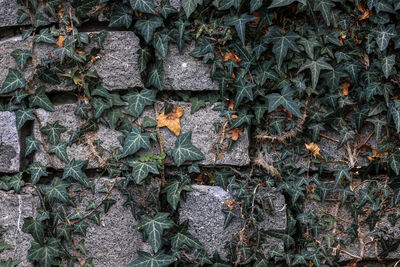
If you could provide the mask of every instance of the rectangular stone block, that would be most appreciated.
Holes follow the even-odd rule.
[[[163,60],[163,74],[164,78],[163,83],[163,90],[181,90],[194,91],[215,90],[219,90],[218,83],[211,80],[210,66],[196,59],[189,54],[195,47],[194,42],[190,45],[186,45],[183,51],[182,55],[180,55],[177,47],[175,44],[170,44],[168,54]],[[162,58],[159,54],[158,58]]]
[[[0,112],[0,172],[7,173],[19,172],[20,166],[20,154],[21,148],[19,140],[19,136],[16,125],[16,117],[14,112]]]
[[[119,146],[118,136],[122,135],[121,133],[99,124],[99,130],[95,133],[89,133],[84,136],[85,142],[79,145],[75,143],[71,147],[67,147],[67,153],[69,160],[75,159],[78,160],[89,160],[88,168],[97,168],[101,167],[105,160],[109,155],[106,151],[103,159],[95,149],[96,145],[94,142],[97,139],[101,141],[102,147],[108,149],[112,146]],[[68,142],[69,138],[68,131],[77,129],[84,121],[74,114],[76,104],[65,104],[63,105],[56,105],[54,112],[49,112],[42,109],[37,109],[37,113],[42,124],[43,127],[48,123],[52,123],[59,121],[60,124],[68,129],[66,132],[62,133],[60,141],[64,141]],[[42,144],[40,146],[41,151],[34,154],[34,161],[37,161],[44,166],[60,169],[65,167],[66,163],[62,162],[55,154],[48,155]],[[35,119],[33,131],[33,135],[38,141],[42,137],[44,141],[48,141],[46,135],[40,133],[40,127],[39,122]]]
[[[180,118],[181,130],[181,134],[192,130],[192,144],[202,151],[206,159],[199,162],[200,165],[232,165],[241,166],[248,165],[250,162],[248,151],[249,145],[248,129],[245,129],[239,139],[233,146],[230,151],[221,151],[221,153],[216,153],[213,145],[221,143],[221,136],[215,130],[215,123],[224,123],[224,118],[220,116],[219,112],[213,110],[213,107],[221,103],[216,103],[212,105],[208,104],[203,108],[191,115],[191,103],[185,102],[173,102],[174,106],[182,108],[184,112],[183,116]],[[166,127],[161,127],[160,131],[163,141],[164,149],[171,149],[175,147],[177,136]],[[138,120],[140,124],[142,118],[147,116],[156,120],[156,115],[152,106],[145,109],[142,115]],[[154,153],[159,153],[159,148],[157,144],[153,148]],[[161,111],[163,103],[158,103]],[[173,161],[167,161],[168,164],[173,164]]]
[[[23,188],[21,194],[16,194],[11,191],[8,192],[0,191],[0,225],[6,229],[3,235],[3,241],[13,246],[13,249],[6,250],[0,253],[0,260],[6,260],[9,258],[16,260],[23,260],[17,267],[30,267],[34,265],[27,260],[27,255],[33,239],[30,234],[23,233],[22,230],[24,218],[31,216],[35,218],[37,211],[36,211],[40,206],[40,200],[32,188]]]
[[[121,89],[125,89],[129,87],[141,87],[143,86],[138,69],[138,54],[135,52],[140,48],[139,43],[139,38],[132,32],[123,31],[119,32],[109,32],[103,44],[103,49],[99,54],[99,59],[94,62],[91,69],[92,71],[96,70],[100,77],[103,78],[103,86],[110,90]],[[10,54],[16,49],[30,50],[30,44],[33,38],[29,38],[23,41],[20,35],[0,41],[0,87],[7,76],[9,68],[17,68],[15,60]],[[56,52],[57,46],[43,43],[35,43],[34,53],[37,59],[39,65],[42,58],[46,58],[50,56],[56,57]],[[61,83],[56,85],[45,84],[47,91],[73,91],[76,87],[69,78],[59,76]],[[32,64],[28,63],[25,69],[22,73],[27,80],[32,74]],[[92,44],[87,47],[87,52],[96,45]]]
[[[2,27],[15,26],[22,25],[26,25],[31,23],[29,19],[28,19],[21,24],[20,25],[17,21],[18,17],[17,13],[18,9],[22,9],[23,7],[18,4],[17,5],[17,0],[0,0],[0,28]]]
[[[192,185],[193,191],[187,194],[186,201],[180,201],[179,218],[180,223],[189,220],[189,232],[201,241],[210,256],[217,250],[222,259],[226,260],[228,256],[228,249],[225,248],[225,244],[231,240],[233,236],[237,234],[243,227],[237,217],[231,221],[226,229],[224,229],[225,214],[222,210],[227,207],[224,201],[235,200],[231,194],[220,187],[214,186]],[[285,200],[283,195],[278,192],[265,189],[262,189],[261,193],[271,197],[275,214],[271,215],[264,210],[263,215],[264,219],[260,226],[263,230],[284,230],[287,225]],[[272,237],[268,238],[268,249],[275,245],[281,250],[283,250],[283,241]]]
[[[117,201],[105,215],[103,211],[103,207],[101,207],[100,222],[100,226],[90,220],[84,220],[89,224],[84,242],[88,253],[83,258],[93,257],[93,262],[94,266],[102,267],[117,266],[125,266],[136,259],[138,255],[137,250],[152,252],[152,248],[147,242],[143,242],[142,234],[134,229],[137,223],[132,214],[129,206],[123,205],[127,199],[118,189],[114,188],[108,198]],[[77,204],[76,210],[86,213],[90,212],[85,210],[89,203],[93,201],[98,205],[104,200],[107,194],[98,192],[103,188],[112,188],[115,182],[122,178],[117,179],[99,178],[94,181],[96,194],[92,194],[89,188],[75,196],[81,200]],[[140,201],[141,194],[136,187],[130,189],[135,201]],[[150,190],[153,187],[161,188],[158,183],[154,182],[148,185],[144,191]]]

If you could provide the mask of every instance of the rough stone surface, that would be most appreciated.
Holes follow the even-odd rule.
[[[85,143],[79,145],[75,143],[71,147],[67,147],[67,152],[69,160],[75,159],[78,160],[84,160],[89,159],[88,168],[97,168],[101,166],[101,161],[96,155],[95,149],[96,145],[92,146],[94,140],[101,140],[101,146],[107,149],[111,146],[119,146],[118,136],[123,134],[99,124],[99,129],[97,133],[86,135]],[[37,113],[42,124],[43,127],[48,123],[53,123],[57,121],[62,125],[68,129],[68,130],[61,135],[61,141],[69,141],[69,136],[68,131],[73,129],[74,130],[84,122],[73,113],[77,105],[73,104],[65,104],[63,105],[57,105],[54,112],[49,112],[42,109],[37,109]],[[46,155],[45,148],[41,145],[41,151],[35,153],[34,160],[40,162],[43,166],[52,167],[58,169],[64,168],[67,165],[58,158],[55,154]],[[41,136],[45,140],[47,140],[46,135],[40,133],[40,129],[38,121],[36,119],[34,123],[33,133],[34,137],[40,141]],[[109,156],[106,151],[105,156]]]
[[[176,106],[184,109],[184,114],[181,118],[181,134],[192,130],[192,144],[201,150],[206,159],[199,162],[202,165],[232,165],[241,166],[248,165],[250,162],[248,151],[249,143],[248,130],[246,129],[240,137],[238,141],[233,145],[231,150],[222,152],[217,156],[213,149],[214,145],[220,142],[221,138],[215,130],[214,123],[223,123],[224,119],[220,117],[219,112],[211,109],[220,103],[217,103],[213,105],[207,104],[207,106],[192,114],[190,113],[191,109],[191,103],[183,102],[174,102],[173,104]],[[160,129],[163,140],[164,147],[169,149],[174,148],[177,137],[168,128],[164,127]],[[156,120],[156,116],[153,108],[146,108],[141,117],[147,116]],[[159,150],[158,144],[154,144],[153,149],[157,154]],[[159,102],[160,108],[162,108],[162,104]],[[170,161],[166,163],[172,164],[172,162]]]
[[[23,7],[19,5],[18,5],[16,0],[0,0],[0,28],[3,27],[20,25],[22,25],[17,23],[17,17],[18,19],[17,11]],[[30,24],[30,20],[26,20],[26,21],[21,24],[24,25]]]
[[[34,194],[33,190],[27,188],[23,188],[21,194],[16,194],[11,191],[5,192],[0,190],[0,225],[4,227],[6,230],[3,235],[2,240],[14,247],[14,249],[6,250],[0,253],[0,261],[10,258],[17,260],[21,260],[24,261],[17,266],[19,267],[29,267],[33,266],[27,259],[28,251],[31,245],[32,238],[30,234],[22,233],[23,219],[30,216],[35,217],[37,208],[40,207],[40,200],[38,196]]]
[[[15,113],[11,112],[0,112],[0,173],[3,172],[5,173],[18,172],[20,167],[20,151],[21,149],[19,141],[19,137],[16,125],[16,120]]]
[[[186,45],[181,56],[176,45],[170,45],[168,54],[163,60],[164,80],[163,84],[165,90],[186,90],[191,91],[214,90],[218,90],[218,83],[211,80],[210,71],[210,66],[199,61],[197,61],[189,54],[194,48],[194,42],[190,45]]]
[[[134,229],[138,222],[133,218],[130,207],[122,205],[126,201],[126,197],[121,194],[118,189],[114,189],[109,198],[117,201],[110,209],[106,215],[101,208],[101,225],[99,226],[89,219],[86,237],[84,238],[86,247],[88,252],[85,257],[93,257],[93,264],[98,267],[121,266],[125,266],[136,259],[138,250],[151,252],[151,245],[142,241],[142,234]],[[89,203],[89,200],[99,204],[103,201],[107,194],[97,193],[101,188],[106,187],[110,188],[116,181],[116,179],[100,178],[94,182],[96,193],[93,195],[90,190],[84,191],[80,193],[80,201],[77,206],[78,210],[84,211]],[[139,193],[136,189],[132,189],[133,196],[139,198]],[[159,184],[153,183],[148,186],[155,186],[159,188]]]
[[[228,258],[228,250],[224,248],[226,243],[230,241],[234,235],[240,231],[242,227],[238,219],[233,219],[225,230],[224,225],[225,215],[222,210],[225,206],[224,202],[227,200],[234,200],[233,196],[228,192],[217,186],[192,185],[194,191],[187,194],[187,200],[180,202],[179,219],[181,223],[189,219],[189,227],[188,231],[202,242],[210,256],[216,250],[224,260]],[[267,195],[273,195],[272,200],[274,204],[274,209],[278,212],[274,215],[270,215],[265,212],[264,217],[264,222],[260,225],[264,230],[273,229],[278,229],[282,230],[286,228],[286,212],[283,195],[278,192],[273,192],[266,190],[262,191]],[[276,245],[283,250],[283,241],[274,238],[270,238],[269,247]]]
[[[127,31],[122,31],[120,32],[109,32],[103,44],[104,49],[99,53],[100,59],[96,61],[93,65],[100,77],[103,78],[103,86],[110,90],[117,89],[125,89],[129,87],[142,87],[143,85],[138,68],[138,56],[137,51],[140,47],[139,43],[139,39],[133,32]]]

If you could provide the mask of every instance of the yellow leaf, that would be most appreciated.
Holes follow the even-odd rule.
[[[314,158],[318,158],[316,157],[318,156],[322,158],[322,155],[320,153],[320,149],[318,145],[313,142],[312,142],[308,144],[305,144],[307,150],[308,150],[313,154]]]
[[[68,37],[61,35],[58,37],[58,40],[56,44],[58,47],[63,47],[63,41]]]
[[[180,121],[180,117],[182,117],[184,113],[183,109],[178,107],[174,107],[172,111],[170,113],[166,114],[164,112],[159,115],[157,119],[157,127],[161,128],[162,127],[166,127],[171,131],[177,136],[179,136],[181,129]]]
[[[241,136],[242,134],[242,129],[237,128],[237,129],[230,130],[229,132],[232,136],[231,137],[232,140],[234,141],[238,140],[240,134]]]

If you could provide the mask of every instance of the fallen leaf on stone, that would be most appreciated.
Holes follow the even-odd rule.
[[[305,144],[307,150],[308,150],[313,154],[314,158],[318,158],[316,157],[318,156],[322,158],[322,155],[320,153],[320,149],[318,145],[313,142],[312,142],[308,144]]]
[[[240,135],[242,135],[242,129],[237,129],[239,128],[231,130],[228,132],[232,135],[231,138],[233,141],[237,141]]]
[[[61,35],[58,37],[58,40],[56,44],[58,47],[63,47],[63,41],[68,37]]]
[[[180,121],[180,117],[182,117],[184,113],[183,109],[178,107],[174,107],[172,111],[170,113],[166,114],[164,112],[160,114],[157,118],[157,128],[166,127],[177,136],[179,136],[181,129]]]

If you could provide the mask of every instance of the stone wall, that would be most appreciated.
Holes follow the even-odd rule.
[[[127,199],[121,193],[113,192],[112,197],[116,202],[106,216],[102,217],[99,225],[91,223],[87,226],[85,242],[88,251],[87,256],[93,258],[94,266],[124,266],[136,258],[138,250],[151,251],[150,245],[142,240],[142,234],[133,229],[138,223],[124,203]],[[24,137],[32,136],[38,139],[46,138],[39,133],[42,125],[58,121],[69,129],[76,129],[83,121],[73,113],[77,104],[70,101],[74,86],[64,82],[60,85],[45,87],[58,98],[53,113],[42,109],[35,110],[39,119],[18,131],[14,112],[0,111],[0,175],[12,175],[24,170],[28,165],[24,158],[26,148]],[[210,256],[217,250],[223,260],[227,258],[228,251],[225,246],[227,241],[240,232],[243,227],[238,220],[233,220],[228,228],[224,227],[225,214],[221,211],[226,207],[225,201],[234,199],[231,193],[218,186],[193,185],[193,191],[188,193],[185,201],[181,200],[178,211],[180,223],[189,220],[189,232],[203,243]],[[243,168],[250,167],[251,157],[251,141],[254,134],[249,127],[244,130],[238,141],[233,144],[232,148],[217,156],[211,146],[221,138],[215,130],[215,121],[223,124],[224,120],[215,109],[218,103],[208,104],[192,115],[190,102],[174,102],[175,106],[182,108],[184,112],[181,122],[183,132],[192,131],[192,143],[204,153],[205,159],[199,162],[200,166],[212,169],[228,166]],[[108,29],[108,35],[98,59],[92,67],[103,79],[103,85],[111,92],[115,90],[123,91],[129,88],[144,88],[138,69],[138,56],[136,52],[140,47],[140,40],[133,32]],[[19,192],[0,190],[0,224],[6,231],[2,238],[14,248],[0,252],[0,260],[11,258],[23,260],[20,266],[34,266],[25,258],[31,242],[31,237],[21,231],[24,218],[37,216],[37,210],[41,205],[39,197],[34,190],[25,189]],[[164,86],[166,91],[185,91],[202,92],[218,90],[218,85],[210,77],[210,66],[194,60],[189,54],[194,47],[191,43],[180,56],[175,46],[171,45],[170,50],[164,61]],[[30,40],[23,41],[17,30],[16,11],[18,7],[12,0],[0,0],[0,85],[3,83],[9,68],[16,68],[15,62],[10,55],[14,49],[28,49]],[[284,195],[275,189],[262,188],[261,194],[272,197],[273,208],[279,212],[274,214],[263,212],[262,230],[285,230],[287,226],[286,201]],[[67,148],[68,157],[82,160],[89,159],[88,169],[96,174],[89,178],[95,183],[94,191],[98,192],[106,184],[116,183],[113,179],[97,178],[102,163],[100,159],[90,156],[93,144],[79,143]],[[30,160],[37,162],[56,173],[67,165],[54,155],[46,155],[45,148],[41,146],[41,150],[34,153]],[[121,147],[118,137],[121,133],[101,125],[95,137],[103,141],[102,146],[106,148]],[[335,134],[327,133],[331,138],[323,139],[319,144],[322,154],[332,157],[332,165],[341,160],[342,151],[336,152]],[[77,211],[84,210],[90,201],[101,202],[101,195],[94,194],[87,188],[80,192],[80,202],[76,207]],[[164,127],[160,132],[166,148],[174,147],[176,137]],[[42,58],[53,53],[54,48],[40,44],[35,47],[35,57]],[[284,245],[282,240],[270,237],[264,254],[274,245],[283,252]],[[156,120],[156,111],[154,107],[147,107],[138,122],[146,116]],[[367,258],[376,259],[375,249],[369,246],[364,252]],[[154,141],[150,150],[156,154],[160,152],[160,147]],[[352,220],[344,207],[343,211],[346,224]],[[272,153],[265,158],[271,161],[280,156]],[[66,131],[61,136],[61,141],[68,141],[68,135]],[[166,160],[167,168],[174,168],[174,162]],[[400,253],[393,253],[389,256],[394,260],[399,258]],[[340,255],[343,262],[352,258],[347,255]],[[310,163],[305,160],[299,160],[299,164],[305,166]],[[180,8],[179,1],[171,1],[176,8]],[[359,160],[361,166],[365,166],[365,158]],[[359,243],[353,243],[355,250],[359,247]],[[158,106],[162,108],[162,102],[159,98]],[[312,206],[320,216],[321,211]],[[159,183],[155,183],[155,188],[160,187]],[[92,28],[96,28],[95,21]],[[328,202],[328,209],[332,208]]]

